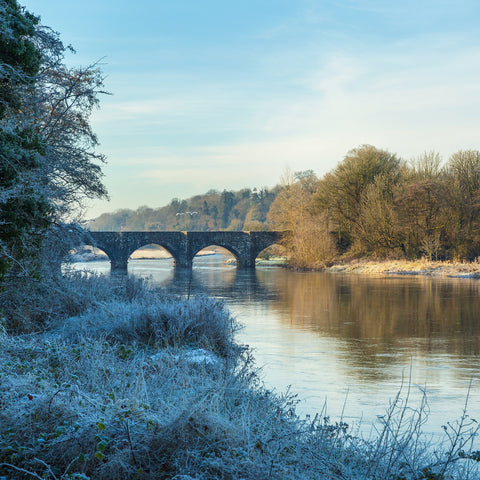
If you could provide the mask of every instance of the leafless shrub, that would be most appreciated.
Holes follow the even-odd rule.
[[[439,232],[434,233],[436,234],[427,235],[422,239],[421,244],[421,251],[426,257],[430,261],[434,260],[438,260],[442,248],[440,236]]]

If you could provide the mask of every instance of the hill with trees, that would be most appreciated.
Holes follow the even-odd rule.
[[[235,231],[248,230],[257,230],[266,228],[267,217],[271,204],[275,199],[280,187],[276,187],[270,190],[266,188],[247,188],[237,191],[224,190],[223,192],[212,190],[202,195],[197,195],[185,200],[174,198],[168,205],[158,208],[143,206],[135,210],[125,209],[118,210],[112,213],[104,213],[89,223],[90,229],[100,231],[149,231],[194,230],[198,231],[219,230],[231,230]]]

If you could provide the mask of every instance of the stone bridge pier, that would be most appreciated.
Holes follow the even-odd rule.
[[[191,268],[195,255],[201,250],[210,246],[220,246],[231,252],[236,258],[238,268],[255,268],[255,260],[259,253],[270,245],[277,243],[285,232],[271,231],[236,232],[232,231],[197,232],[183,232],[175,231],[153,232],[142,231],[132,232],[105,232],[95,231],[85,233],[83,240],[84,244],[90,244],[103,250],[109,257],[112,271],[126,271],[128,267],[128,259],[134,251],[144,246],[152,244],[162,246],[173,256],[176,268]]]

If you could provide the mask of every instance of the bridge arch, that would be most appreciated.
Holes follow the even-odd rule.
[[[238,265],[239,259],[239,254],[230,247],[222,245],[212,244],[210,244],[196,251],[196,252],[192,251],[192,262],[199,257],[199,253],[212,247],[219,247],[226,251],[229,255],[230,254],[236,261]]]
[[[255,263],[255,260],[262,251],[271,246],[279,243],[283,235],[283,232],[273,231],[254,231],[250,232],[251,242],[251,254],[253,263]]]
[[[134,256],[137,252],[141,252],[143,250],[147,250],[152,254],[156,253],[164,252],[168,254],[168,256],[161,256],[159,255],[151,257],[142,257],[144,258],[167,259],[172,259],[175,264],[177,260],[174,253],[169,249],[172,248],[168,245],[164,245],[159,242],[154,243],[150,243],[141,246],[132,251],[129,256],[129,260],[134,259],[142,258],[139,253],[135,256]],[[149,249],[145,247],[154,247]]]
[[[266,260],[274,258],[278,259],[280,257],[286,257],[286,250],[284,246],[279,242],[275,242],[261,250],[256,253],[255,260],[259,259],[260,260]]]
[[[109,261],[111,260],[107,253],[102,249],[95,245],[91,243],[82,242],[69,249],[63,256],[64,260],[68,261],[79,262],[105,261]]]
[[[188,232],[187,235],[189,251],[189,257],[191,262],[196,253],[207,247],[214,245],[224,248],[233,254],[237,261],[237,267],[248,267],[252,266],[250,256],[250,236],[248,232],[228,231],[219,231],[217,232]]]
[[[142,248],[150,245],[154,245],[162,248],[165,250],[176,260],[179,254],[178,249],[174,242],[170,242],[167,240],[164,241],[155,239],[151,242],[149,238],[146,239],[142,238],[133,238],[128,242],[128,246],[126,250],[128,254],[128,258],[131,258],[132,254]]]
[[[108,259],[112,265],[117,258],[115,242],[103,241],[99,241],[91,236],[89,232],[85,232],[84,234],[71,238],[69,243],[62,246],[62,250],[60,256],[63,260],[62,262],[68,259],[72,254],[72,252],[78,251],[84,249],[92,249],[92,252],[99,251],[105,254],[107,261]]]

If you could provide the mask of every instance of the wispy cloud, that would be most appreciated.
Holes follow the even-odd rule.
[[[93,117],[94,126],[110,163],[105,170],[113,204],[102,209],[165,203],[173,196],[187,197],[206,190],[275,184],[287,164],[294,170],[314,169],[320,176],[335,166],[348,150],[362,143],[371,143],[408,158],[434,148],[446,157],[459,148],[477,148],[480,128],[480,40],[477,35],[480,4],[472,0],[407,2],[339,0],[279,2],[275,9],[247,0],[237,6],[209,2],[188,10],[182,3],[149,2],[148,19],[142,9],[131,12],[130,3],[120,0],[115,23],[108,23],[108,9],[100,9],[96,31],[79,31],[75,21],[64,19],[80,38],[90,38],[87,48],[97,47],[92,59],[107,54],[107,86],[114,94]],[[43,0],[37,11],[61,0]],[[95,1],[85,0],[85,12]],[[123,34],[123,42],[115,42]],[[100,46],[110,50],[102,53]]]
[[[157,98],[115,103],[104,111],[101,123],[126,134],[110,137],[115,144],[108,147],[115,165],[130,166],[129,182],[138,182],[139,190],[131,199],[122,194],[121,198],[129,205],[147,204],[151,201],[158,205],[168,202],[172,196],[187,197],[210,189],[239,188],[246,186],[274,186],[287,164],[294,170],[314,169],[320,175],[333,168],[349,149],[363,143],[370,143],[395,152],[406,158],[434,148],[446,157],[459,148],[479,148],[475,143],[480,125],[477,113],[480,109],[479,62],[480,50],[473,46],[456,55],[451,52],[439,61],[438,54],[430,48],[430,39],[412,52],[412,44],[397,45],[356,56],[344,51],[329,52],[313,69],[310,65],[293,80],[297,87],[280,95],[261,95],[242,83],[230,86],[235,93],[229,95],[223,84],[205,89],[204,94],[176,95],[169,99]]]

